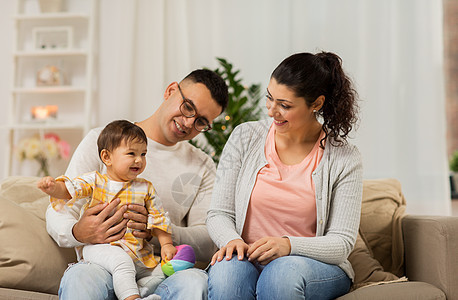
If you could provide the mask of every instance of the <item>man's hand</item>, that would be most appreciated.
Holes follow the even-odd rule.
[[[123,214],[127,211],[127,206],[125,205],[120,208],[110,217],[109,216],[116,208],[120,201],[118,198],[109,203],[100,204],[86,210],[80,220],[73,226],[73,236],[79,241],[83,243],[92,244],[109,243],[118,240],[123,237],[126,230],[128,219],[123,219]]]
[[[144,206],[136,204],[128,204],[128,212],[124,213],[123,217],[130,220],[126,225],[133,230],[132,234],[136,237],[144,239],[148,242],[152,237],[151,230],[147,230],[148,215],[148,211]]]

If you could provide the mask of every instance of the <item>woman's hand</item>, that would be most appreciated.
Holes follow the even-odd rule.
[[[112,216],[110,216],[116,209],[121,200],[116,199],[109,203],[99,204],[86,210],[79,221],[74,226],[72,231],[75,238],[80,242],[90,244],[108,243],[121,239],[125,232],[128,220],[124,218],[120,223],[119,221],[128,208],[124,205],[116,211]]]
[[[244,257],[246,252],[249,247],[243,240],[239,239],[236,239],[231,241],[224,247],[223,247],[214,254],[211,261],[211,265],[215,265],[216,261],[220,262],[223,258],[225,256],[227,261],[232,259],[232,254],[237,251],[238,260],[243,260]]]
[[[126,219],[129,219],[127,226],[133,230],[132,234],[136,237],[144,239],[148,241],[152,238],[151,231],[147,230],[148,212],[145,206],[135,204],[127,204],[128,211],[122,216]]]
[[[265,237],[258,240],[249,247],[247,251],[248,261],[258,261],[261,265],[265,265],[273,260],[283,256],[286,256],[290,254],[291,248],[290,242],[288,238],[284,237]]]

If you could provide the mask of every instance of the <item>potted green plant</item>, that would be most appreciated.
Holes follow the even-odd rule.
[[[217,164],[224,146],[233,130],[239,124],[250,121],[259,120],[262,113],[259,103],[262,98],[260,84],[253,84],[246,86],[243,84],[239,74],[240,70],[234,69],[233,65],[223,58],[217,58],[219,65],[214,71],[220,75],[226,82],[228,86],[229,97],[227,107],[224,113],[217,117],[212,124],[212,130],[203,133],[203,137],[198,140],[193,140],[189,142],[198,147],[211,156]]]
[[[450,181],[452,196],[453,199],[458,199],[458,150],[456,150],[452,155],[449,162],[449,167],[451,172],[450,175]]]

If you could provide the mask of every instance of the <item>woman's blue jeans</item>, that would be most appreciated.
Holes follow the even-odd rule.
[[[265,266],[256,265],[245,259],[240,262],[235,255],[230,261],[223,260],[210,267],[208,283],[210,300],[217,299],[289,299],[334,299],[348,292],[351,285],[351,281],[344,271],[335,265],[327,264],[307,257],[290,255],[282,257],[274,260]]]
[[[116,300],[113,287],[113,282],[111,274],[100,266],[96,264],[88,263],[82,261],[73,265],[66,270],[60,284],[59,293],[59,299],[66,300]],[[146,295],[157,294],[161,296],[162,300],[171,299],[207,299],[207,273],[201,269],[192,268],[186,270],[180,271],[167,278],[154,290],[146,292]]]

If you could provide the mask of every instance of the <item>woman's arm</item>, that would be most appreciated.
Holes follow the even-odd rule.
[[[329,172],[325,178],[330,178],[324,182],[320,183],[323,189],[329,187],[328,192],[328,199],[321,199],[321,201],[328,201],[328,211],[317,216],[319,222],[326,219],[323,236],[311,237],[288,237],[291,244],[291,254],[306,256],[326,263],[335,264],[339,264],[345,261],[352,250],[355,242],[359,224],[361,210],[362,192],[362,162],[361,155],[355,146],[350,146],[340,147],[335,150],[337,154],[336,159],[332,161],[332,167],[322,172]]]
[[[241,142],[243,138],[243,131],[239,125],[232,133],[225,146],[217,169],[215,185],[213,190],[211,202],[206,221],[208,232],[218,248],[226,246],[231,240],[242,239],[236,230],[235,196],[237,181],[242,163],[243,153],[243,147]]]
[[[312,237],[263,237],[251,245],[247,252],[248,260],[255,260],[264,265],[277,258],[292,254],[305,256],[319,260],[327,263],[336,264],[340,264],[346,259],[353,248],[359,223],[360,205],[362,192],[361,169],[361,160],[355,147],[354,149],[345,155],[337,164],[344,166],[343,169],[335,165],[330,173],[338,174],[337,180],[329,179],[333,188],[327,192],[331,194],[331,199],[328,204],[330,205],[324,236]],[[333,174],[327,174],[324,178],[333,178]],[[322,220],[322,216],[318,215],[318,222]],[[323,186],[328,186],[327,180]],[[314,184],[319,185],[318,181]]]

